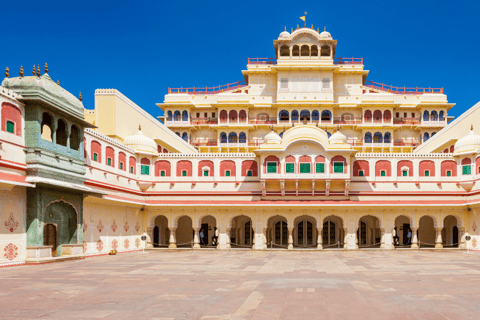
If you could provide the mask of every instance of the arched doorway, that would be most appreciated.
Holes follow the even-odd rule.
[[[316,227],[316,222],[314,218],[307,216],[302,216],[295,219],[294,245],[298,247],[316,247],[316,234],[317,236]]]
[[[444,227],[442,231],[442,235],[443,245],[447,247],[458,247],[459,243],[458,230],[457,218],[455,216],[449,215],[444,219]]]
[[[252,227],[252,222],[250,217],[243,215],[233,217],[231,222],[230,237],[230,243],[232,248],[240,248],[251,247],[253,244],[253,237],[254,233]]]
[[[287,249],[288,245],[288,239],[289,235],[288,228],[288,224],[286,218],[282,216],[275,216],[268,219],[267,239],[267,244],[276,248],[283,248]]]
[[[159,247],[168,246],[169,242],[170,234],[170,232],[168,228],[168,220],[165,216],[161,215],[160,215],[156,217],[155,218],[154,222],[153,237],[153,246],[155,247]]]
[[[357,232],[357,237],[358,247],[360,248],[362,247],[373,248],[375,247],[380,248],[381,242],[381,237],[380,224],[378,218],[370,215],[368,215],[360,218],[358,227]]]
[[[188,216],[183,216],[178,219],[178,225],[176,231],[176,239],[177,247],[190,247],[192,244],[193,239],[194,235],[194,231],[192,225],[192,219]]]
[[[44,238],[44,245],[47,246],[52,246],[52,256],[56,256],[57,254],[57,228],[55,224],[50,223],[48,224],[44,224],[43,236]]]
[[[322,233],[322,245],[324,249],[343,247],[344,243],[344,238],[343,221],[341,218],[332,215],[325,218],[323,222]]]
[[[394,229],[396,230],[396,236],[394,236],[394,246],[410,246],[412,241],[412,239],[411,238],[409,243],[408,235],[408,231],[411,230],[411,221],[409,217],[402,215],[397,217],[396,216]]]
[[[424,216],[420,218],[419,223],[418,234],[418,238],[421,247],[434,247],[436,238],[435,240],[436,233],[434,221],[432,217],[428,216]]]
[[[200,228],[200,232],[202,232],[204,236],[203,242],[202,244],[202,239],[198,239],[200,240],[200,245],[211,246],[215,246],[218,244],[218,240],[216,237],[216,220],[213,216],[209,215],[207,216],[206,216],[201,219]]]
[[[63,201],[58,201],[50,204],[46,207],[44,217],[44,232],[47,231],[47,237],[44,236],[44,245],[46,241],[55,246],[52,250],[52,252],[59,256],[62,255],[62,244],[78,244],[78,235],[77,214],[75,208],[70,204]],[[55,242],[53,244],[54,238]]]

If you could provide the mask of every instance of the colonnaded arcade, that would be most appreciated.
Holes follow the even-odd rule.
[[[257,250],[272,248],[289,250],[309,248],[313,250],[379,248],[387,249],[420,247],[478,249],[480,200],[478,181],[480,174],[480,128],[473,127],[480,121],[480,104],[475,105],[456,119],[446,114],[455,105],[448,102],[442,88],[412,88],[387,86],[368,80],[363,58],[336,58],[337,43],[328,32],[305,27],[283,32],[274,42],[275,58],[250,58],[241,82],[219,87],[169,89],[163,103],[157,104],[165,113],[160,122],[114,88],[95,90],[95,109],[85,109],[81,100],[52,80],[46,64],[43,72],[35,65],[29,77],[21,66],[19,76],[12,76],[8,67],[0,91],[0,265],[34,263],[56,259],[106,254],[112,250],[123,252],[146,248],[215,247],[219,249],[250,248]]]

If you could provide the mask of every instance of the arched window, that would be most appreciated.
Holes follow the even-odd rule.
[[[433,137],[436,133],[437,132],[432,132],[431,137]]]
[[[372,134],[370,132],[366,132],[365,135],[365,139],[364,137],[365,143],[372,143]]]
[[[247,115],[245,110],[241,110],[239,113],[239,118],[240,122],[246,122],[247,118]]]
[[[312,120],[314,121],[318,121],[319,119],[319,111],[317,110],[313,110],[312,113]]]
[[[283,137],[284,132],[282,132],[279,134],[280,138],[284,138]]]
[[[44,140],[48,141],[53,142],[53,137],[52,122],[53,124],[52,118],[49,114],[45,112],[42,116],[41,131],[41,138]]]
[[[328,110],[323,110],[321,114],[321,118],[322,122],[327,121],[331,121],[332,115],[330,111]]]
[[[238,142],[241,143],[247,143],[247,134],[246,136],[245,132],[240,132],[240,134],[238,136]]]
[[[367,122],[371,122],[372,120],[372,112],[370,110],[366,110],[364,114],[364,121]]]
[[[72,125],[71,129],[70,138],[70,148],[78,151],[80,147],[80,135],[77,127],[78,126]]]
[[[330,47],[327,45],[323,45],[321,48],[321,56],[330,56]]]
[[[181,116],[179,111],[178,110],[174,112],[174,121],[181,121]]]
[[[429,119],[429,113],[426,109],[423,114],[423,121],[428,121]]]
[[[237,122],[238,116],[238,114],[236,110],[231,110],[229,113],[229,118],[231,122]]]
[[[327,133],[327,137],[330,138],[331,137],[331,133],[329,132],[325,132]]]
[[[385,110],[383,114],[383,118],[384,122],[390,122],[391,120],[391,111],[389,110]]]
[[[300,119],[301,121],[305,120],[310,121],[310,112],[307,110],[302,110],[300,113]]]
[[[246,143],[246,136],[245,132],[241,132],[239,135],[239,143]]]
[[[287,110],[281,110],[279,113],[280,122],[281,121],[287,121],[288,123],[289,119],[289,114]]]
[[[288,45],[282,45],[280,48],[280,56],[284,56],[289,57],[290,55],[290,50]]]
[[[57,123],[56,138],[56,142],[58,145],[67,146],[67,140],[66,123],[61,119],[59,119]]]
[[[292,49],[292,56],[297,57],[301,56],[300,55],[300,50],[298,45],[294,45]]]
[[[377,131],[374,135],[373,140],[374,143],[382,143],[383,139],[382,138],[382,133],[378,132]]]
[[[438,121],[438,115],[436,111],[434,111],[436,110],[432,111],[430,117],[432,122],[433,121]]]
[[[227,136],[225,132],[221,132],[220,135],[220,143],[227,143]]]
[[[423,136],[423,142],[425,142],[429,139],[429,135],[428,132],[425,132]]]
[[[384,136],[384,143],[391,143],[391,136],[390,132],[386,132]]]
[[[180,137],[181,137],[181,134],[179,132],[175,132],[176,135]]]
[[[228,120],[228,114],[226,110],[221,110],[220,113],[220,122],[222,123],[226,123]]]
[[[182,139],[187,142],[188,142],[188,136],[187,132],[184,132],[182,135]]]
[[[298,121],[299,117],[298,111],[297,110],[293,110],[291,114],[291,120],[294,121]]]
[[[237,141],[238,143],[237,136],[236,132],[230,132],[228,138],[228,142],[231,143],[237,143]]]
[[[188,111],[184,110],[182,113],[182,121],[188,121]]]
[[[310,50],[308,45],[302,45],[301,50],[301,56],[308,56],[306,57],[310,56]]]
[[[379,110],[375,110],[373,114],[373,118],[374,122],[382,122],[382,112]]]
[[[312,45],[311,50],[311,54],[312,58],[313,56],[318,57],[318,46],[314,45]]]
[[[440,111],[439,114],[439,121],[444,121],[445,120],[444,115],[444,111]]]
[[[168,111],[167,114],[167,119],[168,121],[172,121],[173,120],[172,111]]]

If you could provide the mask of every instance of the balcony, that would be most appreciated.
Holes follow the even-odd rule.
[[[165,125],[168,126],[176,126],[180,125],[182,126],[186,125],[190,125],[190,122],[187,120],[183,120],[180,118],[174,119],[176,118],[170,117],[166,117],[165,120]]]
[[[393,124],[401,125],[404,124],[416,125],[421,123],[421,122],[420,118],[406,118],[400,117],[398,118],[394,118],[393,120]]]
[[[344,64],[356,64],[363,65],[363,58],[355,58],[351,57],[353,58],[334,58],[334,63],[335,65]]]
[[[358,124],[362,124],[362,118],[349,118],[335,117],[333,121],[334,124],[347,124],[345,125],[353,124],[351,125]]]
[[[258,118],[254,117],[253,118],[249,118],[249,123],[252,124],[256,125],[263,124],[277,124],[277,118],[273,118],[259,117]]]
[[[419,95],[427,93],[432,93],[443,94],[443,88],[409,87],[397,87],[390,85],[386,85],[381,83],[377,83],[372,81],[366,80],[363,86],[367,87],[385,92],[389,93],[398,94],[412,94]]]
[[[182,88],[184,87],[176,88],[168,88],[168,94],[180,94],[201,95],[216,94],[224,92],[228,92],[240,89],[247,86],[247,84],[245,80],[240,81],[223,85],[216,86],[212,87],[196,87]]]
[[[219,124],[226,125],[247,125],[248,123],[247,118],[235,118],[221,117],[219,123]]]
[[[195,125],[207,125],[218,124],[218,118],[192,118],[191,121],[192,124]]]
[[[259,65],[276,65],[277,63],[277,58],[260,58],[256,57],[258,58],[248,58],[248,64]],[[334,58],[334,63],[335,65],[346,64],[355,64],[362,65],[363,63],[363,58],[355,58],[351,57],[353,58]],[[303,57],[294,56],[294,58],[301,58]],[[316,58],[318,57],[314,57],[312,58]]]
[[[275,58],[260,58],[256,57],[258,58],[248,58],[248,64],[261,65],[276,65],[277,63],[277,59]]]
[[[393,145],[397,147],[398,146],[404,146],[415,147],[419,145],[419,143],[414,141],[407,141],[400,139],[394,139],[393,144]]]
[[[218,146],[218,140],[216,139],[196,139],[192,141],[191,144],[192,145],[196,147],[213,147]]]

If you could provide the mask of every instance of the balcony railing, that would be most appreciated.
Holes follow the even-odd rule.
[[[231,83],[225,85],[221,85],[213,87],[196,87],[182,88],[184,87],[178,88],[168,88],[169,94],[178,94],[182,93],[194,95],[201,94],[216,94],[228,91],[239,89],[248,85],[245,80],[237,82]]]
[[[263,117],[257,118],[253,117],[255,118],[249,118],[249,123],[252,124],[275,124],[277,123],[277,119],[275,118],[267,118]]]
[[[393,123],[396,124],[420,124],[421,122],[420,118],[404,118],[400,117],[398,118],[394,118]]]
[[[335,117],[334,120],[334,124],[361,124],[362,122],[362,118],[347,118]]]
[[[409,87],[397,87],[390,85],[386,85],[381,83],[377,83],[372,81],[366,80],[364,86],[372,88],[378,90],[385,91],[389,93],[400,94],[414,94],[418,95],[426,93],[438,93],[443,94],[443,88]]]
[[[248,58],[248,64],[269,64],[276,65],[277,63],[277,59],[275,58],[260,58],[256,57],[258,58]]]
[[[218,146],[218,140],[216,139],[195,139],[197,140],[194,140],[190,143],[194,146]]]
[[[394,146],[408,146],[415,147],[419,145],[419,143],[414,141],[407,141],[400,139],[394,139],[394,143],[393,141]]]
[[[363,58],[355,58],[351,57],[353,58],[334,58],[334,64],[363,64]]]
[[[224,124],[247,124],[247,119],[245,118],[230,118],[230,119],[227,117],[221,117],[219,123]]]
[[[207,124],[217,124],[218,122],[218,118],[192,118],[191,120],[192,124],[196,125]]]

